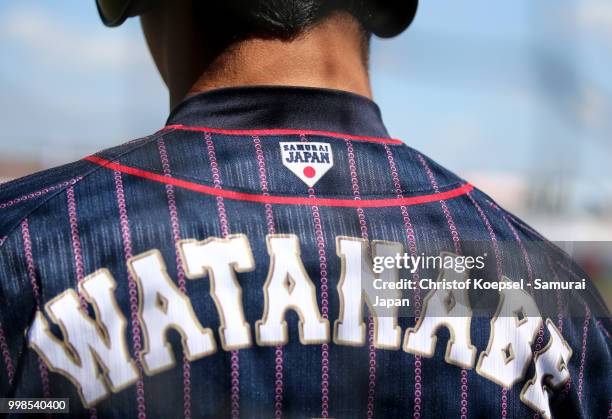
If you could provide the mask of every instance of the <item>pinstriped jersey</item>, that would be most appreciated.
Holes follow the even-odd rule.
[[[399,140],[389,137],[375,103],[351,93],[320,89],[277,87],[219,89],[194,96],[176,107],[162,131],[69,164],[0,185],[0,394],[4,397],[67,397],[73,417],[195,417],[294,418],[333,417],[605,417],[611,405],[609,313],[587,276],[570,258],[479,190]],[[550,292],[534,290],[545,276],[567,285]]]

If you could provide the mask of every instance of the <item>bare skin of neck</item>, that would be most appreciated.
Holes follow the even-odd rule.
[[[218,88],[227,87],[265,85],[300,86],[336,89],[352,92],[371,98],[371,90],[362,36],[357,22],[348,14],[340,13],[332,15],[305,33],[290,41],[270,39],[250,39],[237,43],[215,55],[206,49],[198,30],[185,23],[189,16],[174,16],[170,13],[157,16],[148,14],[142,17],[142,26],[155,62],[169,90],[172,109],[185,97]],[[177,21],[182,23],[181,27],[176,26]]]

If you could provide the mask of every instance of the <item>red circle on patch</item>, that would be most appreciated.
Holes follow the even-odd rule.
[[[308,166],[303,169],[303,174],[308,178],[312,178],[315,176],[316,172],[314,168],[310,166]]]

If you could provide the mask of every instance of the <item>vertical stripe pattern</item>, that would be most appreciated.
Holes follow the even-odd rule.
[[[319,208],[317,205],[312,205],[311,210],[315,231],[315,238],[319,259],[320,288],[321,308],[322,318],[328,321],[329,315],[328,274],[327,259],[325,248],[326,244],[322,226]],[[321,345],[321,418],[329,418],[329,344],[325,343]],[[310,198],[316,198],[316,192],[314,187],[308,187],[308,193]],[[300,135],[301,141],[307,142],[306,135]]]
[[[584,371],[586,358],[588,334],[589,334],[589,325],[591,318],[591,313],[589,308],[586,304],[584,307],[585,311],[585,318],[583,323],[582,344],[578,377],[577,389],[579,402],[582,404],[582,400],[584,381]],[[575,281],[579,281],[582,279],[573,270],[558,261],[559,267],[570,275]],[[570,379],[566,385],[569,388]]]
[[[174,186],[167,184],[165,188],[171,227],[174,244],[178,286],[181,292],[186,294],[186,278],[179,250],[177,244],[181,240],[178,214],[176,202]],[[186,419],[191,419],[191,366],[187,357],[183,354],[182,364],[183,384],[183,414]],[[166,148],[163,138],[159,138],[157,141],[158,150],[164,176],[172,177],[170,165]]]
[[[82,251],[81,243],[78,226],[77,208],[74,191],[74,188],[71,184],[66,190],[68,214],[71,239],[71,244],[73,256],[73,259],[77,283],[80,284],[84,277],[84,271]],[[81,304],[81,306],[86,313],[87,310],[87,302],[79,291],[79,297]],[[90,408],[89,410],[91,419],[95,419],[97,416],[97,412],[96,408]]]
[[[369,355],[368,382],[367,415],[368,419],[374,417],[374,407],[376,392],[376,381],[377,359],[376,349],[374,345],[374,330],[375,326],[373,317],[370,313],[368,317],[368,333]],[[345,139],[352,188],[354,199],[358,201],[361,200],[359,181],[357,173],[353,144],[350,140]],[[369,245],[368,229],[363,208],[359,207],[356,209],[362,237]]]
[[[461,256],[462,252],[459,234],[449,208],[444,199],[439,201],[439,202],[447,222],[453,242],[456,254]],[[461,418],[463,419],[467,418],[468,410],[468,373],[466,369],[462,367],[461,371],[460,386],[460,408]],[[418,154],[418,158],[436,194],[440,193],[439,186],[428,164],[421,154]]]
[[[275,347],[275,418],[277,419],[282,416],[284,384],[284,352],[282,344]],[[265,159],[261,145],[261,139],[257,136],[252,137],[255,149],[262,194],[265,196],[269,196]],[[265,207],[265,212],[268,234],[276,234],[272,205],[266,202]]]
[[[138,315],[138,292],[136,283],[129,269],[127,273],[130,310],[130,321],[132,336],[132,343],[135,356],[135,362],[140,373],[140,376],[136,384],[136,397],[138,416],[139,419],[146,419],[146,414],[144,384],[142,376],[143,370],[140,360],[140,356],[142,349],[141,330]],[[117,171],[113,171],[119,215],[121,234],[123,244],[124,256],[126,261],[132,257],[132,246],[128,215],[126,205],[122,177],[121,173]]]
[[[239,418],[240,414],[240,359],[238,350],[233,350],[230,352],[231,402],[231,415],[233,419]],[[218,189],[222,189],[222,184],[219,171],[214,144],[210,133],[205,133],[205,140],[211,171],[214,187]],[[216,203],[220,228],[222,237],[226,238],[230,233],[225,205],[223,197],[217,196]]]
[[[564,324],[563,307],[562,295],[560,290],[557,290],[556,296],[557,298],[557,312],[558,310],[557,319],[557,327],[560,333],[563,333]],[[571,375],[565,384],[560,396],[559,397],[559,401],[563,401],[571,389]],[[552,263],[549,257],[547,257],[547,262],[550,272],[552,272],[554,276],[555,281],[559,281],[559,276],[556,269]]]
[[[512,224],[506,216],[502,216],[505,222],[511,231],[521,251],[527,269],[528,277],[528,283],[531,284],[533,280],[533,271],[531,263],[526,249],[518,233]],[[534,348],[534,352],[538,351],[542,348],[544,340],[544,324],[542,323],[538,332]],[[536,419],[540,416],[537,412],[532,416]],[[530,295],[531,293],[531,287],[530,289]]]
[[[511,230],[514,237],[517,243],[521,250],[528,274],[528,283],[531,284],[533,280],[533,269],[526,249],[518,233],[512,224],[505,215],[503,218],[506,223]],[[539,330],[535,345],[534,347],[535,351],[539,351],[543,347],[544,341],[544,324],[542,324]],[[535,413],[534,417],[539,417],[539,415]],[[529,293],[532,293],[531,288],[530,289]]]
[[[501,282],[503,275],[501,255],[496,235],[488,218],[480,206],[472,196],[469,192],[467,196],[476,209],[488,232],[494,251],[496,262],[496,267],[499,281]],[[508,389],[502,386],[501,395],[501,417],[503,418],[507,417],[508,397]]]
[[[414,370],[414,391],[413,400],[414,404],[413,411],[413,417],[417,419],[421,417],[422,387],[422,357],[419,355],[415,355]],[[409,214],[407,206],[400,206],[409,253],[413,257],[417,257],[417,248],[415,232]],[[404,197],[394,157],[389,146],[385,144],[384,146],[391,173],[392,180],[398,200]],[[420,291],[420,287],[416,287],[414,291],[414,309],[415,323],[420,315],[422,305]],[[417,284],[420,278],[419,270],[415,270],[412,278]]]
[[[41,311],[41,299],[40,290],[36,274],[32,249],[32,245],[28,221],[26,217],[21,223],[21,228],[23,243],[23,247],[25,255],[27,272],[32,289],[37,310]],[[46,365],[40,356],[38,358],[38,367],[41,380],[44,397],[50,397],[50,387],[49,383],[48,370]]]
[[[584,373],[585,363],[587,352],[587,342],[589,330],[589,325],[591,317],[591,313],[589,308],[585,304],[585,316],[583,326],[582,344],[580,362],[579,372],[578,377],[578,397],[581,404],[582,404],[583,400]]]
[[[0,351],[1,351],[5,367],[7,378],[9,385],[12,385],[14,381],[14,372],[15,374],[13,363],[10,355],[9,348],[6,341],[3,324],[0,321]]]

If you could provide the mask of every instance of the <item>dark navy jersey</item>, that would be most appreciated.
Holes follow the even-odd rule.
[[[0,185],[0,397],[69,397],[71,415],[88,417],[341,418],[366,417],[609,417],[612,400],[609,312],[588,278],[566,255],[479,190],[399,140],[389,137],[376,105],[364,97],[331,90],[279,87],[220,89],[189,98],[177,107],[161,131],[69,164]],[[542,278],[567,285],[555,290],[536,291]]]

